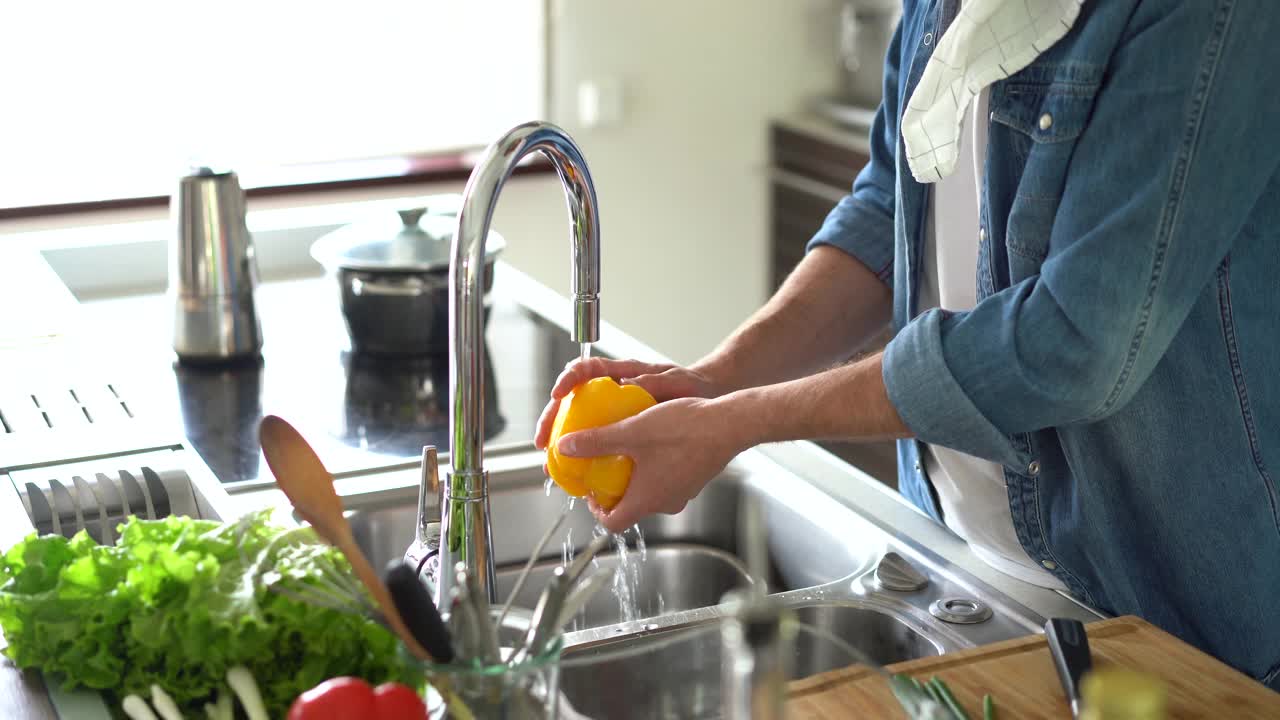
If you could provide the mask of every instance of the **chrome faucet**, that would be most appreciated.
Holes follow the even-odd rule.
[[[491,603],[496,602],[488,478],[483,466],[484,416],[483,276],[485,243],[498,197],[517,164],[531,152],[539,151],[551,162],[564,187],[570,219],[572,248],[573,340],[580,343],[596,342],[599,334],[599,226],[596,195],[588,168],[578,145],[561,129],[546,122],[530,122],[513,128],[487,149],[465,186],[452,247],[450,275],[450,435],[451,469],[441,490],[440,540],[436,578],[436,603],[443,611],[450,601],[456,563],[464,563],[470,576],[478,578]]]

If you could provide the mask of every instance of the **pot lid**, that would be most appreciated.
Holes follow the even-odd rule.
[[[328,269],[336,268],[371,271],[429,271],[446,269],[450,265],[453,237],[456,230],[456,215],[428,214],[427,209],[420,207],[398,211],[399,218],[387,215],[349,224],[322,237],[311,248],[311,256]],[[489,263],[505,248],[505,242],[499,234],[491,230],[486,241],[485,262]]]

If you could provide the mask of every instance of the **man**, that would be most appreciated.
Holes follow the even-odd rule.
[[[607,374],[648,388],[662,402],[628,421],[563,437],[559,448],[569,456],[627,454],[637,463],[628,494],[600,522],[617,532],[652,512],[678,512],[736,453],[757,443],[809,438],[899,438],[899,489],[916,505],[966,539],[981,559],[1028,582],[1059,588],[1106,612],[1140,615],[1280,690],[1280,220],[1280,94],[1268,78],[1280,62],[1280,10],[1266,0],[907,0],[885,67],[883,102],[871,132],[871,159],[811,242],[808,254],[773,298],[714,352],[688,368],[596,359],[569,367],[557,383],[535,440],[543,447],[558,399],[587,377]],[[891,313],[896,335],[883,352],[853,364],[838,364],[879,331]]]

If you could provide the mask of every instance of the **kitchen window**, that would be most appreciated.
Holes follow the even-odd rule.
[[[516,123],[545,116],[545,16],[543,0],[368,0],[360,3],[228,0],[200,4],[154,0],[90,3],[57,1],[9,4],[0,9],[0,66],[5,90],[0,105],[0,220],[92,208],[164,206],[178,178],[192,163],[234,168],[250,193],[370,183],[403,177],[457,179],[469,171],[468,157]]]

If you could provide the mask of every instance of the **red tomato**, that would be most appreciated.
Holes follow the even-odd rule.
[[[378,720],[425,720],[427,712],[423,701],[416,691],[404,685],[397,683],[385,683],[374,689],[374,696]]]
[[[287,720],[374,720],[378,711],[373,690],[364,680],[352,677],[341,677],[328,680],[301,694],[292,705]]]

